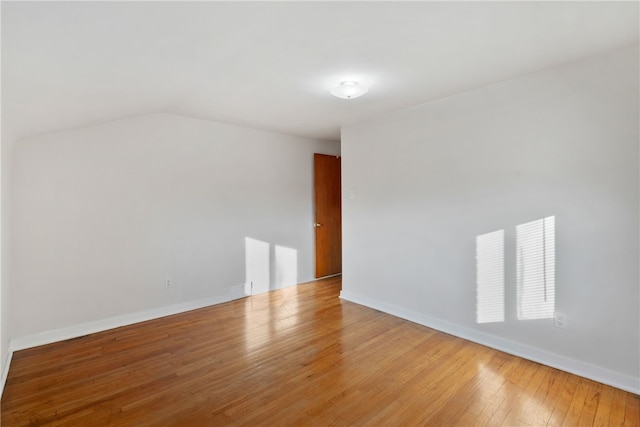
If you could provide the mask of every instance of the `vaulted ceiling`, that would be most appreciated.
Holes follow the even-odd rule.
[[[339,140],[340,125],[459,93],[616,48],[638,42],[638,2],[76,2],[2,2],[2,122],[18,137],[78,127],[145,113],[166,112],[317,138]],[[345,101],[331,96],[328,89],[343,80],[356,79],[371,86],[367,96]]]

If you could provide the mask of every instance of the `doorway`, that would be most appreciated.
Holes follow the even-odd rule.
[[[314,195],[315,217],[314,223],[315,237],[315,277],[317,278],[340,274],[342,270],[341,208],[341,157],[319,154],[314,154]]]

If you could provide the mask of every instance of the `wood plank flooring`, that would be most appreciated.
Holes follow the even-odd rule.
[[[201,426],[243,425],[248,426],[330,425],[433,426],[609,426],[640,426],[640,400],[638,396],[426,328],[338,298],[342,279],[332,278],[278,291],[15,353],[2,401],[1,426],[45,425],[60,426]]]

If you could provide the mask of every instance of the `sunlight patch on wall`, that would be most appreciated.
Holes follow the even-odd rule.
[[[516,226],[517,268],[517,316],[519,320],[553,318],[555,307],[555,216],[541,219]]]
[[[247,237],[245,239],[245,257],[246,283],[251,284],[251,294],[259,294],[270,290],[270,264],[269,243]]]
[[[477,300],[476,323],[504,322],[504,230],[499,230],[476,237],[476,255],[477,281],[476,286]]]
[[[298,280],[297,263],[297,250],[279,245],[275,245],[275,282],[277,287],[284,287],[296,285]]]

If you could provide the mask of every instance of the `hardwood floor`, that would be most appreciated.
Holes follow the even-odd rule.
[[[40,425],[121,426],[318,425],[446,426],[450,425],[537,426],[553,425],[598,426],[640,426],[640,400],[638,396],[426,328],[337,298],[342,279],[332,278],[232,302],[15,353],[2,401],[2,426]]]

